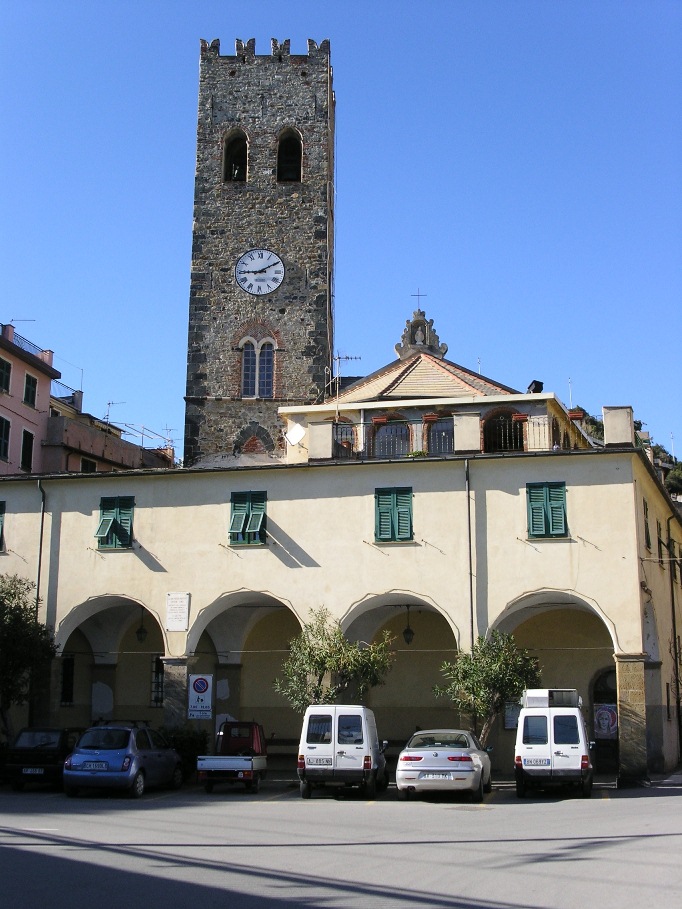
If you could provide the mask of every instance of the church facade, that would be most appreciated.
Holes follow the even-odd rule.
[[[332,109],[328,43],[310,44],[307,57],[289,57],[287,44],[273,43],[271,58],[257,57],[252,42],[238,42],[235,57],[220,57],[218,45],[203,43],[193,269],[189,327],[187,417],[188,466],[182,469],[123,471],[111,474],[0,477],[3,571],[35,579],[42,602],[40,617],[53,630],[59,651],[34,720],[74,726],[102,718],[146,719],[154,725],[196,724],[211,731],[222,717],[255,718],[285,751],[297,740],[301,720],[273,688],[289,644],[316,607],[326,607],[352,641],[373,641],[387,629],[394,638],[395,663],[384,684],[367,694],[382,735],[397,749],[417,726],[450,726],[461,720],[432,690],[442,680],[440,666],[495,629],[509,632],[539,660],[544,686],[578,688],[595,742],[598,768],[634,778],[677,765],[680,746],[679,624],[682,589],[682,523],[634,429],[630,407],[604,407],[604,441],[597,443],[586,431],[582,412],[568,409],[536,380],[520,391],[454,363],[432,320],[420,308],[406,321],[392,362],[344,389],[325,380],[331,347]],[[511,704],[494,733],[493,772],[512,772],[515,713]],[[188,717],[193,676],[211,679],[212,711],[205,719]],[[273,226],[280,202],[293,229]],[[605,708],[614,720],[606,730],[595,719]]]

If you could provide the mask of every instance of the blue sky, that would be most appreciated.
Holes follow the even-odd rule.
[[[451,0],[366,0],[214,2],[207,0],[16,0],[0,6],[0,143],[1,320],[38,345],[52,349],[65,384],[84,388],[84,408],[95,415],[170,436],[181,454],[200,38],[220,38],[222,54],[234,53],[234,38],[256,38],[256,53],[270,53],[270,38],[291,39],[292,53],[305,53],[307,38],[331,40],[337,110],[336,352],[361,359],[342,363],[342,374],[366,374],[389,362],[421,292],[421,302],[453,361],[523,391],[536,378],[563,400],[600,415],[602,406],[630,404],[658,443],[682,458],[682,300],[682,4],[676,0]]]

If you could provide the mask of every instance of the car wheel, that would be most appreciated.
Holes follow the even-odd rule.
[[[68,785],[64,785],[64,791],[67,797],[73,798],[77,796],[78,792],[78,788],[74,786]]]
[[[479,780],[479,784],[476,790],[472,791],[472,801],[476,803],[480,803],[483,801],[484,795],[483,775],[481,772],[481,776]]]
[[[592,793],[593,783],[591,779],[585,779],[582,783],[581,788],[582,798],[590,798]]]
[[[129,790],[129,793],[132,798],[141,798],[145,790],[145,778],[142,771],[138,771],[133,780],[133,782]]]
[[[487,781],[485,785],[484,786],[484,793],[488,793],[492,792],[492,773],[490,773]]]
[[[257,775],[253,780],[246,783],[246,790],[249,792],[258,793],[260,786],[260,780]]]
[[[175,790],[179,789],[182,785],[184,780],[182,768],[179,764],[174,769],[174,771],[170,783],[170,787]]]
[[[312,788],[311,784],[307,781],[303,780],[300,784],[300,794],[302,798],[306,799],[310,799],[312,792]]]
[[[389,778],[388,771],[385,770],[380,780],[377,781],[377,789],[382,792],[387,790],[389,785]]]
[[[207,794],[211,794],[213,792],[214,786],[213,782],[206,782],[204,785],[204,789]]]
[[[409,797],[409,789],[398,789],[397,794],[398,800],[403,801],[407,801]]]
[[[521,779],[516,778],[516,794],[518,798],[524,798],[526,791],[526,787],[525,782]]]

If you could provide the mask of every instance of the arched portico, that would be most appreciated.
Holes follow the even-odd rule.
[[[266,592],[241,590],[222,594],[200,611],[188,633],[185,666],[175,665],[172,670],[177,679],[179,689],[187,685],[187,676],[191,673],[212,674],[214,685],[214,720],[199,722],[212,736],[219,723],[228,718],[256,720],[263,725],[267,736],[274,741],[295,739],[300,730],[300,719],[289,707],[285,699],[274,690],[274,681],[281,671],[281,666],[288,653],[288,642],[301,631],[301,623],[291,605]]]
[[[624,653],[619,642],[618,628],[597,604],[568,591],[538,590],[512,601],[491,628],[513,634],[517,644],[536,656],[542,672],[542,686],[550,688],[576,688],[582,698],[583,710],[591,739],[595,741],[595,680],[603,679],[615,666],[617,683],[616,709],[618,725],[619,777],[642,777],[647,771],[646,703],[647,676],[651,670],[651,659],[647,653]],[[506,765],[512,766],[515,729],[508,715],[506,724],[500,724],[496,732],[495,746]],[[649,748],[650,753],[661,745],[650,741]]]
[[[57,656],[53,663],[51,685],[51,715],[59,724],[67,726],[84,726],[101,719],[146,720],[157,725],[163,724],[164,671],[162,659],[166,651],[165,635],[156,616],[141,602],[126,596],[113,594],[90,598],[72,609],[55,630]]]
[[[340,622],[349,640],[374,642],[387,630],[394,639],[394,664],[383,685],[371,689],[365,698],[376,714],[379,735],[397,745],[404,743],[417,727],[458,725],[459,718],[446,701],[436,698],[432,688],[443,681],[439,668],[445,660],[451,661],[456,657],[460,632],[451,619],[435,602],[414,592],[393,590],[368,596],[351,607]],[[409,626],[412,634],[404,634]]]

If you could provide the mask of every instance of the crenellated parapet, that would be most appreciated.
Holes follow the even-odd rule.
[[[202,55],[208,55],[219,56],[220,52],[220,39],[215,39],[210,42],[210,44],[204,39],[200,39],[200,49]]]
[[[272,56],[276,56],[280,58],[290,56],[290,39],[286,39],[280,44],[275,38],[271,38],[271,50]]]
[[[246,41],[235,39],[235,58],[244,63],[253,62],[256,56],[256,40],[252,38]],[[290,39],[285,39],[281,42],[277,39],[271,38],[271,56],[280,61],[291,57],[290,44]],[[308,57],[328,57],[330,53],[330,39],[323,39],[319,44],[311,39],[307,39]],[[214,39],[210,43],[204,39],[200,39],[200,50],[202,57],[220,57],[220,39]]]

